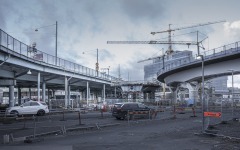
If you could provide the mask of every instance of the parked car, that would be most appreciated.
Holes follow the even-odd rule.
[[[29,114],[42,116],[46,114],[47,113],[49,113],[48,105],[44,102],[34,101],[30,100],[30,101],[24,103],[19,106],[10,107],[6,109],[6,111],[8,114],[25,115]]]
[[[144,113],[139,113],[138,117],[139,116],[144,117],[142,116],[147,116],[150,114],[147,112],[151,111],[151,109],[145,105],[140,103],[134,102],[128,103],[128,102],[126,103],[118,103],[114,104],[114,107],[112,109],[112,116],[115,117],[117,118],[115,119],[126,119],[128,115],[128,112],[136,112],[134,113],[141,112],[146,112]],[[131,119],[133,115],[131,115],[129,116]]]

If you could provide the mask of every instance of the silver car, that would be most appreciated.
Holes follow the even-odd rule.
[[[46,114],[47,113],[49,113],[48,105],[44,102],[35,101],[29,100],[31,101],[26,102],[19,106],[10,107],[6,109],[7,113],[10,114],[15,114],[19,116],[20,115],[25,115],[29,114],[42,116]]]

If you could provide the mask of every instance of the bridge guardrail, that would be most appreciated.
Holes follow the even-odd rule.
[[[66,71],[74,72],[75,73],[93,77],[107,80],[112,81],[118,81],[118,78],[111,76],[105,73],[99,72],[93,69],[83,66],[79,64],[74,63],[61,58],[57,57],[57,64],[55,64],[55,56],[48,54],[39,50],[34,47],[27,45],[11,36],[4,31],[0,29],[0,46],[1,46],[5,47],[8,51],[10,50],[23,56],[26,56],[27,58],[32,60],[36,62],[44,63],[48,65],[52,65],[58,67],[58,68],[63,70]]]

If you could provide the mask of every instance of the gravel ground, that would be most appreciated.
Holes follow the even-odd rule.
[[[118,126],[104,128],[99,130],[84,131],[86,132],[78,131],[70,132],[65,135],[55,135],[44,137],[44,141],[29,143],[13,143],[0,148],[2,150],[22,150],[33,149],[38,150],[42,149],[49,150],[60,149],[69,150],[117,150],[149,150],[147,149],[156,150],[193,150],[240,150],[240,131],[239,129],[240,121],[230,121],[225,124],[217,124],[210,130],[217,131],[217,136],[201,134],[201,117],[189,117],[189,114],[185,114],[177,117],[177,119],[171,119],[147,121],[135,121],[130,124],[122,124]],[[122,119],[118,122],[124,122]]]
[[[213,150],[240,150],[240,122],[238,120],[232,121],[232,120],[225,123],[221,123],[214,126],[213,130],[216,130],[217,132],[217,136],[219,139],[219,143],[214,144]]]

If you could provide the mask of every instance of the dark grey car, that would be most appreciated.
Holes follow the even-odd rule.
[[[115,117],[117,118],[115,119],[126,119],[128,115],[128,113],[130,114],[129,117],[132,118],[133,114],[134,116],[133,112],[138,116],[149,116],[149,111],[150,111],[152,110],[145,105],[140,103],[134,102],[128,102],[126,103],[118,103],[114,104],[114,106],[112,110],[112,116]],[[139,111],[139,115],[138,113]]]

